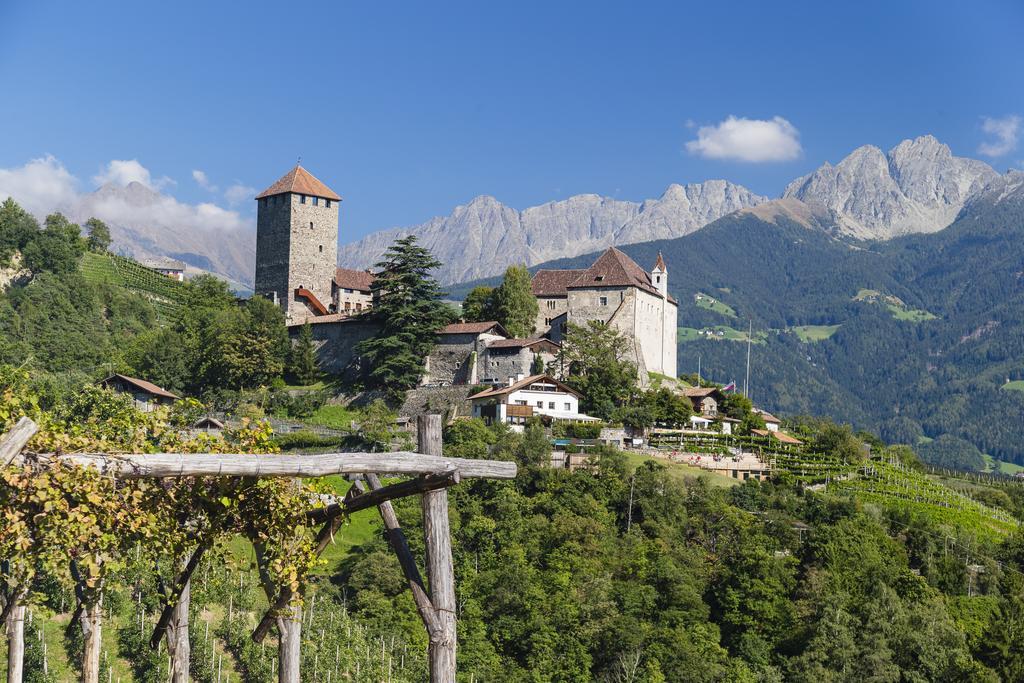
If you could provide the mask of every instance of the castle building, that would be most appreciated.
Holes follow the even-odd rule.
[[[339,196],[300,165],[296,165],[292,170],[257,196],[257,241],[255,294],[269,298],[282,307],[289,323],[301,322],[307,318],[331,313],[330,307],[334,301],[338,244]]]
[[[677,377],[676,346],[678,303],[668,293],[668,271],[660,252],[651,271],[646,271],[621,251],[613,247],[608,249],[587,269],[569,270],[538,270],[532,281],[533,293],[538,298],[539,311],[535,332],[561,344],[570,324],[582,326],[594,319],[620,330],[629,342],[630,361],[636,364],[642,381],[646,381],[649,371],[673,377]]]

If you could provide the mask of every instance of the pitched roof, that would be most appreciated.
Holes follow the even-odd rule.
[[[720,394],[720,390],[716,387],[687,387],[682,390],[685,396],[692,398],[703,398],[717,393]]]
[[[802,441],[796,438],[782,432],[756,429],[752,429],[750,432],[759,436],[773,438],[783,443],[795,445],[799,445],[803,443]]]
[[[487,348],[522,348],[544,343],[559,347],[558,343],[546,338],[512,338],[508,339],[497,340],[489,344]]]
[[[754,407],[753,412],[759,415],[767,424],[768,422],[781,424],[781,420],[766,411]]]
[[[481,334],[493,330],[505,337],[509,337],[508,333],[502,325],[495,321],[487,321],[483,322],[463,322],[450,324],[440,330],[438,334],[446,335],[465,334]]]
[[[490,398],[507,394],[525,388],[534,383],[541,381],[553,384],[561,391],[580,397],[579,393],[570,387],[560,382],[549,375],[545,374],[538,374],[529,376],[510,385],[496,387],[470,396],[471,401],[480,398]]]
[[[341,201],[341,198],[318,179],[299,165],[295,167],[276,182],[261,193],[256,196],[257,199],[285,193],[297,193]]]
[[[659,251],[655,265],[655,269],[659,269],[663,271],[667,271],[667,267],[665,263],[661,252]]]
[[[99,384],[105,386],[110,382],[117,379],[134,386],[150,394],[167,398],[176,399],[180,397],[150,382],[141,379],[129,377],[121,374],[115,373],[100,381]]]
[[[370,271],[349,269],[338,267],[334,277],[334,282],[338,287],[367,292],[371,291],[371,287],[376,277]]]
[[[578,277],[586,271],[581,269],[557,270],[542,269],[537,271],[532,280],[532,291],[535,296],[567,296],[567,287]]]
[[[651,283],[651,275],[624,253],[614,247],[609,247],[592,265],[569,284],[567,288],[573,288],[611,286],[633,286],[660,297],[662,293]],[[668,295],[668,300],[675,303],[672,297]]]
[[[172,259],[165,256],[160,258],[143,259],[141,263],[148,268],[159,270],[185,270],[187,264],[180,260]]]

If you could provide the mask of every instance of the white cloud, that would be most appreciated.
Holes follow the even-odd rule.
[[[698,127],[696,140],[686,142],[686,149],[691,153],[705,158],[731,160],[754,163],[786,161],[797,158],[802,150],[799,140],[799,132],[787,119],[777,116],[769,120],[757,120],[730,116],[716,125]]]
[[[197,169],[192,171],[191,175],[197,184],[204,189],[210,192],[216,192],[220,189],[211,182],[205,172]]]
[[[91,180],[97,185],[112,184],[120,186],[126,186],[132,182],[137,182],[151,188],[157,189],[175,184],[173,180],[165,176],[154,180],[151,176],[151,172],[136,159],[130,160],[111,160],[104,169]]]
[[[166,181],[152,179],[149,171],[136,160],[114,160],[105,165],[105,171],[92,179],[98,184],[111,183],[117,190],[79,193],[80,181],[53,155],[29,161],[23,166],[0,170],[0,200],[11,197],[29,212],[41,218],[54,211],[62,211],[74,220],[81,221],[94,216],[114,225],[149,230],[157,228],[174,233],[186,233],[192,229],[204,231],[244,229],[252,228],[251,221],[242,217],[238,212],[209,203],[187,204],[154,188],[166,185]],[[149,189],[123,189],[132,181],[140,183]]]
[[[243,184],[236,181],[236,183],[227,188],[223,195],[230,205],[234,206],[255,196],[257,192],[255,188]]]
[[[44,157],[32,160],[20,167],[5,169],[0,168],[0,201],[12,196],[24,208],[40,218],[55,210],[67,210],[77,199],[77,179],[54,157],[49,155]]]
[[[1009,115],[1002,118],[983,117],[982,126],[982,131],[996,139],[981,143],[978,148],[978,153],[991,157],[997,157],[1002,156],[1016,149],[1018,142],[1022,119],[1019,115]]]

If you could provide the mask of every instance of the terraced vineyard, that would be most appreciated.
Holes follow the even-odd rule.
[[[981,536],[994,537],[1003,536],[1017,529],[1021,522],[1005,511],[979,503],[966,493],[936,481],[925,472],[909,469],[899,464],[875,458],[862,463],[848,464],[839,457],[801,447],[786,447],[764,438],[703,434],[698,436],[688,435],[682,442],[667,435],[652,435],[651,442],[654,447],[706,454],[726,454],[735,447],[756,453],[762,460],[771,463],[774,473],[783,473],[806,484],[833,494],[845,495],[886,508],[903,510],[918,515],[926,515],[939,523],[971,530]]]
[[[82,273],[88,281],[101,284],[110,284],[123,287],[132,291],[152,302],[163,314],[173,317],[181,304],[182,284],[129,258],[113,254],[100,254],[89,252],[83,255],[80,267]]]
[[[851,496],[861,501],[874,503],[884,507],[901,509],[916,514],[925,514],[940,523],[970,529],[984,536],[1002,536],[1016,529],[1021,523],[1007,512],[979,503],[964,493],[939,483],[928,477],[926,473],[906,468],[899,464],[873,459],[862,465],[847,464],[829,454],[809,452],[776,453],[773,457],[774,469],[784,471],[806,483],[823,485],[826,491]]]

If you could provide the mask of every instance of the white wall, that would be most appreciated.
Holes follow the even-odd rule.
[[[559,391],[552,392],[534,391],[523,389],[511,393],[508,397],[507,404],[516,405],[518,401],[525,401],[525,404],[533,407],[534,413],[543,414],[549,414],[553,412],[579,414],[578,400],[575,395]],[[551,402],[555,403],[553,409],[548,406]],[[538,402],[542,402],[542,406],[538,406]],[[568,402],[569,408],[565,408]]]

